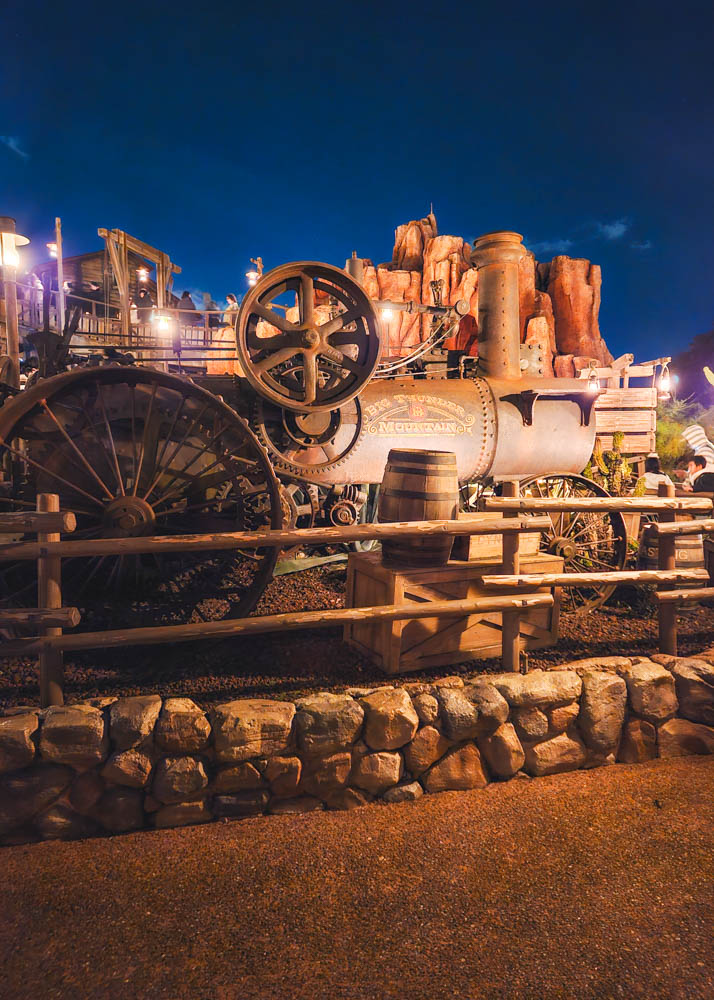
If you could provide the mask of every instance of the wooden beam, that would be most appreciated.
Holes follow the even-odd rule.
[[[29,511],[0,513],[0,533],[17,532],[29,533],[45,532],[50,533],[73,532],[76,527],[76,518],[73,512],[57,512],[40,513]]]
[[[548,517],[526,517],[520,518],[477,521],[464,520],[421,521],[355,525],[348,527],[335,527],[282,530],[269,530],[261,529],[249,532],[72,540],[48,544],[32,542],[18,542],[0,546],[0,561],[15,560],[34,560],[43,555],[55,555],[67,558],[106,555],[132,555],[152,552],[163,553],[185,551],[228,550],[238,548],[291,547],[298,545],[317,545],[406,536],[421,537],[443,534],[457,535],[490,534],[512,532],[540,532],[552,527]]]
[[[122,234],[126,239],[127,248],[154,263],[158,263],[159,259],[163,256],[168,258],[168,255],[146,243],[122,231],[115,229],[110,231],[104,228],[100,228],[97,230],[99,237],[106,240],[112,237],[118,240]],[[169,260],[171,273],[180,274],[183,269]]]
[[[50,706],[60,706],[64,704],[63,688],[64,674],[63,655],[61,649],[44,647],[39,650],[40,704],[42,708]],[[37,561],[37,592],[39,609],[54,611],[62,608],[61,575],[61,560],[59,556],[42,556]],[[59,513],[60,498],[57,494],[45,493],[38,493],[36,500],[38,513]],[[62,638],[62,628],[43,624],[41,628],[41,635],[50,638]],[[39,532],[38,543],[59,541],[59,533],[47,533]]]
[[[176,642],[312,628],[334,627],[348,623],[371,621],[377,622],[438,617],[467,617],[474,614],[511,610],[517,608],[544,608],[553,606],[553,597],[549,594],[533,594],[520,597],[482,597],[471,600],[457,600],[298,612],[292,612],[260,617],[207,622],[200,622],[174,626],[155,626],[65,635],[54,638],[33,638],[13,640],[0,645],[0,657],[23,656],[40,653],[44,650],[63,651]]]
[[[481,579],[484,586],[493,587],[533,589],[548,586],[590,586],[628,583],[638,585],[648,585],[681,581],[709,580],[706,569],[687,569],[657,570],[644,570],[580,573],[555,573],[508,575],[486,575]]]
[[[658,619],[659,651],[664,654],[677,655],[678,648],[677,641],[677,622],[676,605],[669,603],[661,603],[658,607]],[[658,539],[658,571],[663,573],[674,571],[676,564],[676,536],[664,536]],[[671,483],[658,485],[658,499],[671,499],[675,494],[675,486]],[[672,508],[661,512],[660,518],[663,523],[675,523],[676,515]],[[661,580],[659,589],[664,589],[662,585],[665,581]]]
[[[519,499],[492,497],[486,498],[483,502],[484,509],[505,512],[590,512],[595,513],[618,512],[646,512],[685,511],[689,513],[710,513],[713,508],[712,501],[706,498],[688,497],[661,497],[613,497],[591,498],[536,498],[526,497]]]
[[[655,598],[658,603],[695,603],[707,599],[714,599],[714,587],[709,587],[700,589],[690,590],[656,591]]]
[[[504,671],[520,672],[520,613],[516,610],[502,613],[502,662]],[[502,569],[504,573],[518,575],[520,571],[519,556],[519,536],[513,533],[507,533],[502,536]],[[504,497],[516,498],[519,496],[519,481],[505,481],[502,485]],[[517,517],[517,514],[511,514],[510,518]]]
[[[0,627],[49,628],[61,628],[74,627],[79,624],[81,617],[79,610],[74,606],[54,609],[30,608],[15,609],[11,608],[0,608]]]
[[[683,535],[694,535],[702,533],[714,532],[714,518],[689,521],[671,522],[666,523],[660,522],[648,524],[645,527],[648,532],[658,536]]]

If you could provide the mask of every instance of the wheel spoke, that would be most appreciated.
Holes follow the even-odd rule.
[[[98,396],[105,425],[110,444],[111,450],[117,482],[119,488],[123,497],[125,494],[125,490],[120,471],[119,463],[113,436],[104,401],[103,395],[101,391],[101,386],[97,385]]]
[[[314,324],[314,298],[315,294],[313,280],[305,271],[300,276],[299,306],[301,323],[310,326]]]
[[[253,364],[253,368],[258,374],[262,374],[272,369],[278,365],[290,359],[298,353],[298,348],[293,346],[284,348]]]
[[[344,330],[344,328],[360,318],[361,312],[359,306],[353,306],[345,312],[321,325],[319,329],[321,336],[330,338],[339,332]],[[354,339],[346,341],[347,343],[354,342],[355,332],[349,334]],[[336,337],[333,342],[336,344],[339,342]]]
[[[355,375],[359,375],[362,370],[360,365],[350,357],[331,347],[321,348],[320,354],[334,362]]]
[[[303,402],[308,405],[315,401],[317,393],[317,357],[313,354],[303,353],[304,362],[303,366],[304,388],[304,393]]]
[[[51,476],[68,487],[71,491],[79,493],[101,508],[105,505],[96,497],[88,493],[80,487],[67,480],[52,470],[35,461],[28,456],[20,452],[3,442],[1,445],[12,455],[36,468],[47,475]]]
[[[194,417],[183,436],[174,449],[171,456],[167,461],[164,468],[169,469],[174,459],[178,454],[188,438],[198,423],[202,418],[208,408],[209,404],[205,403],[198,415]],[[156,477],[150,487],[142,498],[147,501],[149,497],[156,487],[160,477]]]
[[[158,384],[154,383],[146,416],[144,420],[144,431],[143,431],[141,448],[136,476],[133,484],[132,495],[136,497],[145,455],[152,410]]]
[[[276,327],[283,332],[296,332],[297,327],[284,316],[260,302],[256,301],[251,307],[253,312],[269,324]]]
[[[114,495],[96,472],[63,426],[48,405],[46,401],[42,400],[41,404],[45,412],[51,419],[61,434],[71,447],[78,457],[83,465],[105,493],[109,499],[114,499]]]

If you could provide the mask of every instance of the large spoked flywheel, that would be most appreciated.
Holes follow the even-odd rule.
[[[0,449],[6,486],[0,501],[0,510],[33,510],[38,492],[59,493],[61,509],[76,513],[75,539],[148,535],[168,535],[248,530],[263,526],[280,527],[282,519],[279,486],[263,448],[245,422],[220,399],[186,379],[144,367],[110,366],[77,370],[42,381],[7,404],[0,413]],[[171,621],[245,614],[254,606],[272,574],[276,550],[240,552],[207,551],[196,555],[99,557],[63,560],[64,603],[86,607],[111,597],[116,619],[144,596],[150,595],[153,619]],[[0,565],[0,599],[9,605],[34,601],[33,580],[28,584],[28,564]]]
[[[315,262],[298,262],[280,266],[265,275],[242,301],[237,328],[237,348],[246,377],[260,396],[279,406],[298,411],[334,410],[354,397],[375,371],[380,353],[379,323],[372,303],[360,285],[338,268]]]
[[[578,573],[615,571],[624,568],[627,554],[627,541],[625,525],[621,513],[559,512],[549,514],[551,527],[543,536],[542,545],[547,551],[564,559],[564,571]],[[522,495],[538,498],[582,498],[605,497],[609,495],[602,487],[585,477],[577,475],[552,475],[523,480],[520,485]],[[579,613],[586,613],[602,605],[615,590],[615,585],[563,588],[563,610]]]

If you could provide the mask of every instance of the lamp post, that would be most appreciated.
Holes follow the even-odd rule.
[[[19,262],[18,247],[29,244],[29,239],[16,233],[15,219],[10,217],[0,217],[0,263],[2,270],[3,299],[6,341],[6,348],[10,361],[10,369],[8,383],[15,388],[20,387],[19,352],[19,334],[16,289],[17,266]]]
[[[258,281],[262,276],[263,272],[263,261],[261,256],[255,258],[250,258],[251,263],[255,266],[248,271],[247,271],[245,275],[248,281],[249,286],[251,287],[255,286]]]

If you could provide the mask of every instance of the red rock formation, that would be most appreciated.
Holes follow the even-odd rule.
[[[438,232],[437,221],[432,212],[426,217],[420,220],[414,220],[399,226],[395,232],[395,242],[392,261],[392,268],[402,270],[422,270],[424,249],[427,241],[436,237]]]
[[[598,318],[601,294],[601,268],[584,259],[575,259],[564,256],[556,256],[547,268],[541,266],[539,270],[547,282],[547,292],[552,302],[555,321],[555,335],[558,352],[564,354],[575,354],[595,358],[603,364],[607,364],[613,359],[600,333]]]
[[[598,322],[601,280],[600,268],[586,260],[557,256],[550,262],[538,263],[531,252],[526,252],[519,265],[520,317],[521,342],[538,344],[544,359],[544,374],[572,377],[575,373],[574,356],[596,359],[604,365],[613,360],[600,333]],[[471,336],[477,336],[478,300],[478,271],[469,265],[471,246],[460,237],[438,234],[437,219],[431,214],[420,220],[414,220],[397,227],[392,262],[375,268],[368,262],[364,269],[364,285],[370,297],[433,304],[432,280],[442,281],[442,302],[450,305],[463,298],[469,302],[471,320],[458,334],[459,349],[465,349],[463,343]],[[391,319],[383,323],[386,334],[384,357],[407,355],[409,350],[427,338],[432,328],[430,317],[395,312]],[[455,336],[444,345],[455,350]]]

